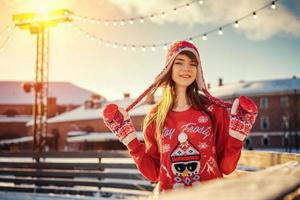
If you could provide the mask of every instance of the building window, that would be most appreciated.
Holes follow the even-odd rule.
[[[289,119],[289,115],[287,114],[286,114],[282,116],[281,126],[281,130],[285,131],[289,129],[290,125]]]
[[[281,108],[288,108],[289,106],[289,100],[288,96],[282,96],[284,97],[280,97],[280,104]]]
[[[264,108],[262,109],[267,108],[268,108],[268,98],[266,97],[262,98],[260,98],[260,108]]]
[[[262,145],[265,146],[269,146],[270,140],[269,142],[269,138],[265,133],[262,138]]]
[[[260,120],[260,124],[261,130],[268,130],[269,128],[269,117],[267,116],[261,116]]]

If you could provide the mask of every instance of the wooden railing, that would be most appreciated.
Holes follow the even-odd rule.
[[[36,193],[43,193],[66,194],[92,196],[103,196],[108,197],[114,195],[135,195],[149,196],[154,187],[154,185],[144,179],[129,156],[127,152],[123,151],[105,151],[101,152],[46,152],[42,153],[24,152],[13,153],[11,152],[0,152],[0,191],[14,191]],[[254,199],[284,199],[291,196],[300,194],[300,154],[275,153],[252,151],[243,151],[239,162],[239,166],[245,166],[253,172],[248,172],[237,170],[228,178],[201,183],[201,187],[194,187],[181,192],[175,192],[166,198],[167,199]],[[160,198],[165,199],[164,195]]]
[[[8,152],[0,152],[0,191],[12,191],[33,192],[63,194],[74,194],[95,196],[96,192],[102,196],[108,196],[116,194],[133,195],[147,195],[152,191],[154,186],[143,178],[136,168],[135,164],[128,157],[128,153],[122,151],[108,152],[47,152],[43,153],[23,152],[14,153]],[[114,190],[119,191],[114,193]]]

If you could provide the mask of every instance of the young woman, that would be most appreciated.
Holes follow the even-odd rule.
[[[136,136],[135,129],[126,111],[114,104],[107,105],[103,113],[105,123],[118,137],[127,147],[139,170],[147,179],[158,183],[159,191],[191,186],[199,184],[204,181],[217,178],[221,178],[224,174],[228,174],[235,170],[239,159],[244,139],[250,131],[257,115],[257,108],[254,102],[246,97],[242,96],[234,101],[233,105],[222,101],[211,96],[207,91],[203,76],[199,53],[194,45],[186,41],[176,41],[170,47],[167,54],[166,65],[164,69],[157,77],[150,91],[154,93],[158,87],[163,87],[162,97],[145,118],[144,123],[144,136],[145,144],[141,143]],[[231,113],[229,116],[226,107],[231,107]]]

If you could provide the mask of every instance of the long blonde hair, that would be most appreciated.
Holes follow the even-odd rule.
[[[151,123],[155,122],[155,138],[157,142],[158,148],[161,151],[161,135],[165,121],[166,117],[169,112],[173,108],[176,96],[175,91],[175,83],[172,79],[172,70],[170,70],[163,78],[156,83],[156,86],[151,93],[153,95],[159,87],[162,87],[162,95],[159,101],[155,105],[152,109],[147,115],[144,120],[143,127],[144,132]],[[208,99],[203,95],[198,92],[198,86],[195,80],[187,89],[187,96],[194,107],[205,112],[211,119],[214,125],[214,117],[206,109],[210,103]],[[187,55],[191,59],[197,61],[195,56],[192,52],[184,51],[179,54],[183,55]],[[147,147],[149,143],[145,137],[145,143]]]

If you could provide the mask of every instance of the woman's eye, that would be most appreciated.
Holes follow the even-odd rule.
[[[179,62],[174,63],[177,65],[181,65],[183,63]]]

